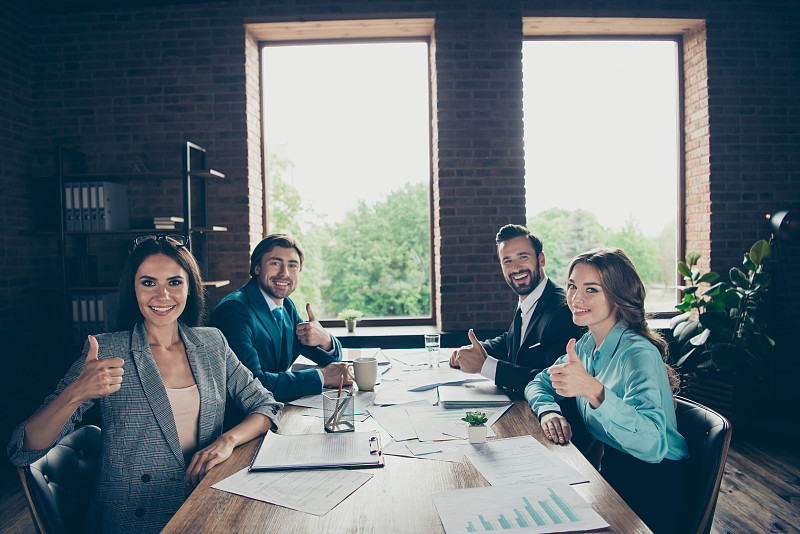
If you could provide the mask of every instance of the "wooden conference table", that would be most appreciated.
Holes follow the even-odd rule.
[[[325,515],[320,517],[214,489],[210,487],[247,466],[260,442],[259,438],[236,448],[229,459],[209,472],[164,529],[163,533],[232,533],[247,532],[346,533],[398,532],[411,533],[437,533],[445,532],[430,494],[437,491],[490,485],[466,458],[457,463],[386,455],[384,468],[368,470],[374,477]],[[561,446],[551,443],[544,437],[537,420],[524,400],[518,400],[492,427],[499,439],[530,434],[591,481],[571,486],[612,526],[608,529],[593,531],[631,534],[652,532],[647,527],[572,444]],[[307,409],[286,404],[281,421],[280,434],[320,433],[321,428],[320,418],[301,415]],[[385,443],[391,438],[370,418],[356,426],[358,431],[380,429]]]

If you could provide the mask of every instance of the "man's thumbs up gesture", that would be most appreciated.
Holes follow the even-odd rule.
[[[468,337],[471,344],[462,347],[453,352],[450,361],[450,366],[460,368],[462,372],[474,374],[480,372],[487,357],[487,354],[485,349],[475,336],[473,329],[468,330]]]
[[[296,329],[296,334],[301,344],[308,346],[319,346],[324,350],[329,351],[332,347],[333,343],[330,335],[322,326],[315,316],[311,307],[310,303],[307,302],[306,309],[309,319],[308,321],[297,324]]]
[[[98,359],[99,344],[92,335],[88,336],[89,350],[80,375],[71,385],[82,401],[108,396],[120,389],[122,382],[124,360],[118,357]]]
[[[564,397],[574,397],[581,396],[586,398],[595,409],[604,401],[604,386],[586,371],[575,349],[576,341],[572,338],[568,343],[566,349],[568,360],[564,363],[551,366],[549,372],[552,384],[558,394]]]

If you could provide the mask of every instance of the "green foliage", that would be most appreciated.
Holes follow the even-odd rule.
[[[430,314],[431,283],[430,276],[430,232],[428,186],[423,183],[407,184],[375,204],[361,203],[339,223],[323,224],[311,208],[304,205],[297,190],[288,181],[291,162],[271,153],[268,160],[268,173],[270,188],[269,215],[269,232],[291,232],[304,247],[305,257],[299,285],[291,297],[301,314],[305,317],[305,302],[310,302],[317,316],[321,318],[335,317],[336,310],[357,309],[365,316],[421,316]]]
[[[666,226],[660,237],[655,240],[642,234],[634,220],[629,218],[624,227],[619,231],[608,231],[598,221],[594,213],[579,209],[570,211],[558,208],[551,208],[527,220],[527,227],[543,241],[546,260],[546,273],[557,283],[562,284],[566,281],[568,265],[576,255],[596,247],[609,246],[621,248],[628,254],[645,283],[652,284],[668,285],[672,283],[674,259],[672,255],[674,250],[675,236],[674,224]]]
[[[389,194],[385,200],[371,205],[362,202],[355,211],[348,213],[343,221],[333,225],[328,243],[324,248],[325,276],[332,282],[321,290],[328,309],[349,307],[362,310],[365,316],[412,316],[429,314],[431,286],[428,188],[426,183],[407,183],[404,187]]]
[[[352,308],[348,308],[341,311],[337,315],[339,319],[346,321],[354,321],[362,318],[363,314],[361,311]]]
[[[485,413],[477,411],[473,412],[466,412],[466,416],[460,420],[467,422],[471,426],[479,426],[487,424],[488,419]]]
[[[670,325],[673,336],[678,341],[680,357],[676,363],[677,367],[689,371],[714,367],[725,369],[736,369],[755,365],[773,349],[774,341],[765,334],[768,325],[759,318],[760,307],[763,303],[763,296],[770,283],[770,275],[763,272],[763,261],[770,256],[770,245],[761,239],[753,245],[743,258],[743,270],[735,267],[729,270],[730,285],[720,279],[719,274],[712,271],[701,275],[697,262],[701,255],[696,252],[687,255],[686,261],[678,262],[678,271],[687,285],[680,287],[684,296],[676,308],[684,313],[673,318]],[[700,284],[707,284],[707,288],[703,292]]]
[[[641,278],[645,284],[659,283],[663,281],[659,260],[660,254],[658,243],[644,236],[633,219],[629,218],[621,231],[612,233],[607,239],[607,245],[623,249],[633,262]]]

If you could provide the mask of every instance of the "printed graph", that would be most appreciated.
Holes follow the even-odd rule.
[[[580,520],[579,516],[565,500],[552,488],[547,488],[550,498],[543,500],[538,500],[532,503],[528,497],[523,497],[516,507],[507,512],[498,514],[494,517],[481,514],[477,514],[477,520],[471,519],[466,520],[466,532],[487,532],[501,530],[511,530],[520,528],[553,524],[574,523]]]
[[[448,534],[514,531],[527,532],[555,532],[596,529],[607,526],[606,522],[595,512],[567,485],[520,484],[512,486],[501,486],[439,492],[433,495],[437,509]]]

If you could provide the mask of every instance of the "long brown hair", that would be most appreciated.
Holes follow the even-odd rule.
[[[665,364],[673,392],[677,391],[679,382],[676,374],[668,363],[668,345],[661,335],[648,327],[644,306],[646,291],[643,283],[633,263],[624,251],[618,248],[598,248],[580,254],[573,259],[569,266],[568,271],[570,276],[576,264],[583,263],[594,266],[598,271],[602,287],[609,301],[615,305],[617,321],[622,321],[632,330],[652,343],[659,351]]]

